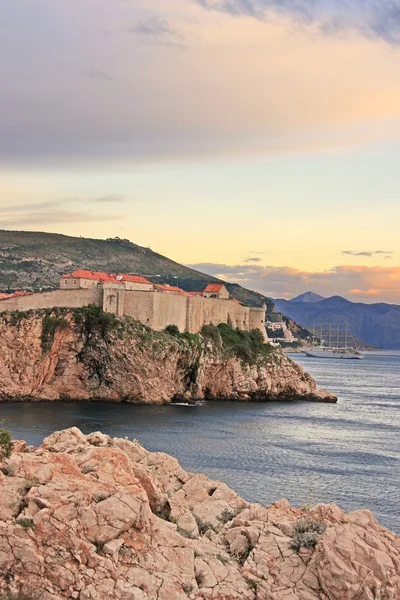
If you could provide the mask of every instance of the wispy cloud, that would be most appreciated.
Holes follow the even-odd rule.
[[[259,257],[248,257],[243,259],[245,263],[257,263],[261,262],[262,259]]]
[[[236,282],[248,288],[256,290],[265,295],[274,298],[290,298],[307,291],[313,291],[325,297],[336,295],[341,295],[351,300],[371,302],[385,302],[400,303],[400,267],[377,267],[341,265],[325,271],[307,271],[285,266],[281,267],[254,265],[230,265],[214,263],[197,263],[189,266],[203,272],[229,281]]]
[[[386,260],[392,258],[395,252],[382,250],[366,251],[344,250],[341,255],[347,255],[355,257],[369,257],[367,258],[380,257],[386,259]]]
[[[287,17],[302,26],[316,26],[322,34],[334,34],[353,31],[369,38],[373,37],[381,39],[393,44],[400,44],[400,0],[274,0],[193,0],[198,4],[207,9],[225,12],[235,16],[249,16],[257,19],[264,20],[273,15]]]
[[[132,27],[127,28],[129,32],[137,36],[145,43],[163,46],[172,46],[182,48],[185,46],[185,37],[184,33],[172,25],[166,20],[153,15],[144,21],[140,21]]]
[[[88,78],[90,79],[103,81],[108,82],[114,82],[115,78],[108,73],[104,71],[97,69],[90,69],[87,74]]]
[[[71,223],[84,223],[93,221],[97,221],[95,222],[121,219],[122,215],[117,214],[101,213],[95,210],[95,205],[99,203],[104,205],[124,202],[128,197],[116,194],[97,197],[74,197],[62,198],[41,202],[17,204],[12,204],[2,207],[0,219],[0,227],[10,228],[35,225],[44,226],[62,223],[66,224]]]

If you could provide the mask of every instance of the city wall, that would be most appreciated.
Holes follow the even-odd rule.
[[[64,289],[11,298],[0,301],[0,313],[4,311],[26,311],[32,309],[38,309],[58,307],[77,308],[91,304],[101,306],[105,312],[110,312],[120,316],[129,316],[141,322],[155,330],[163,330],[168,325],[176,325],[180,331],[187,331],[191,333],[199,332],[203,325],[225,323],[242,330],[259,329],[267,340],[265,328],[265,309],[245,307],[236,302],[231,300],[208,298],[187,295],[169,292],[156,292],[125,290],[121,286],[108,285],[83,289]]]
[[[57,307],[62,308],[77,308],[91,304],[102,305],[102,291],[98,288],[93,288],[89,289],[63,290],[57,290],[46,292],[36,293],[29,295],[10,298],[0,301],[0,313],[4,311],[27,311],[33,309],[40,309]]]

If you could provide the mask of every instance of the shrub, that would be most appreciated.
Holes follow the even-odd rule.
[[[164,332],[170,335],[175,337],[179,337],[180,336],[180,332],[178,327],[174,324],[169,324],[164,330]]]
[[[272,346],[265,343],[262,333],[258,330],[244,331],[238,329],[234,329],[226,324],[219,324],[217,328],[222,340],[223,346],[229,354],[237,357],[247,364],[255,364],[259,358],[265,359],[275,352]]]
[[[111,331],[117,326],[117,317],[112,313],[106,313],[98,306],[94,305],[90,305],[82,308],[75,309],[73,314],[75,323],[81,330],[87,342],[95,333],[99,333],[103,339],[106,339]]]
[[[222,345],[222,339],[219,331],[217,327],[213,324],[209,324],[203,326],[201,330],[201,334],[206,340],[210,341],[217,350],[220,350]]]
[[[298,520],[293,527],[292,536],[291,548],[299,551],[301,547],[310,548],[315,548],[319,537],[326,529],[325,525],[312,519],[307,518]]]
[[[48,352],[51,348],[53,343],[55,334],[58,329],[66,329],[70,326],[67,320],[63,318],[51,316],[46,315],[42,321],[42,329],[41,342],[42,348],[44,352]]]
[[[0,427],[0,460],[10,457],[12,452],[13,447],[13,443],[11,439],[11,436],[10,432]]]
[[[21,518],[17,520],[17,523],[21,526],[26,530],[33,527],[34,525],[34,523],[32,519],[26,518]]]

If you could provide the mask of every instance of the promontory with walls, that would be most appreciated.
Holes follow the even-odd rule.
[[[204,325],[225,323],[244,331],[258,329],[266,340],[265,317],[265,308],[255,308],[245,306],[230,296],[228,291],[223,284],[210,284],[201,292],[186,292],[180,288],[168,285],[155,285],[140,276],[134,275],[117,275],[91,271],[79,270],[62,276],[60,283],[60,289],[41,293],[30,293],[2,294],[0,298],[0,311],[26,311],[34,309],[57,308],[77,308],[92,304],[101,307],[106,312],[120,316],[129,316],[158,331],[162,330],[169,325],[176,325],[181,332],[198,333]]]
[[[3,346],[0,355],[0,400],[104,400],[120,402],[159,404],[181,399],[189,401],[203,399],[258,401],[295,399],[333,402],[337,399],[327,392],[318,390],[314,380],[289,358],[265,342],[260,330],[245,331],[234,329],[225,323],[203,326],[201,333],[180,332],[175,326],[163,331],[156,331],[130,317],[118,317],[112,313],[106,313],[98,306],[92,305],[73,309],[52,308],[26,312],[1,313],[0,318],[0,338]]]

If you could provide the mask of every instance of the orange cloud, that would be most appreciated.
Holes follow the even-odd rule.
[[[400,304],[400,266],[393,267],[346,265],[341,265],[325,271],[305,271],[290,267],[279,267],[255,265],[225,265],[208,263],[189,265],[210,274],[229,280],[258,291],[268,296],[276,298],[290,298],[306,291],[313,291],[326,297],[341,295],[351,300],[362,301],[369,303],[378,301]]]

